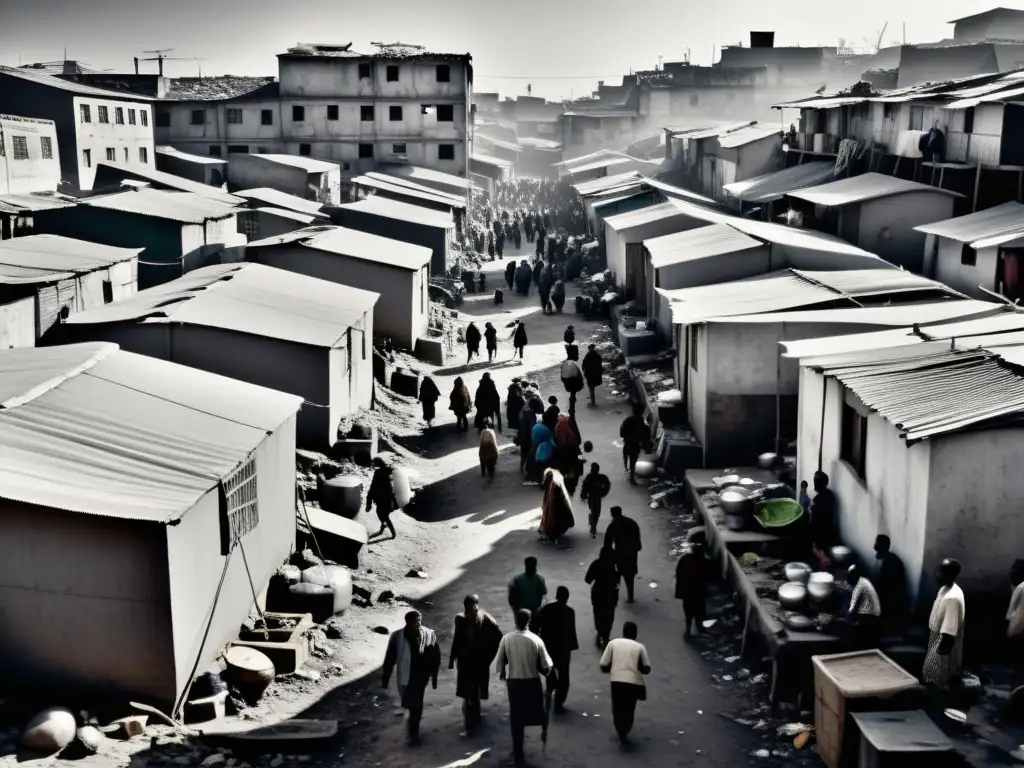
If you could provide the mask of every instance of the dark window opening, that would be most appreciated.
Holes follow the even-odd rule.
[[[371,122],[375,119],[374,106],[370,105],[364,105],[360,107],[360,119],[364,122]]]
[[[270,109],[261,109],[261,125],[266,126],[273,126],[273,111]]]
[[[148,126],[148,112],[144,110],[140,110],[140,120],[142,126]],[[168,127],[169,125],[169,117],[168,115]]]
[[[842,412],[840,458],[850,466],[861,479],[866,479],[866,451],[868,420],[866,416],[860,414],[854,407],[844,402]]]
[[[370,159],[374,157],[373,144],[366,144],[362,143],[358,145],[358,157],[361,159]]]
[[[395,65],[388,65],[386,71],[386,78],[387,82],[395,82],[399,81],[399,67]]]
[[[966,134],[972,134],[974,129],[975,107],[969,107],[964,112],[964,128],[963,132]]]
[[[371,79],[371,65],[368,63],[360,63],[358,66],[358,75],[359,79]]]
[[[40,137],[41,155],[43,159],[53,159],[53,149],[51,137]]]
[[[298,105],[294,105],[292,108],[292,118],[293,122],[303,122],[305,119],[305,110],[304,106]]]
[[[330,121],[337,121],[339,118],[339,106],[334,104],[327,106],[327,119]]]
[[[438,154],[439,160],[455,160],[455,148],[453,144],[439,144]]]
[[[222,149],[220,145],[209,145],[209,155],[213,157],[222,157]]]
[[[923,130],[924,118],[924,107],[911,106],[910,110],[909,123],[909,130]]]
[[[116,162],[116,148],[106,148],[106,160],[109,162]]]
[[[402,143],[398,144],[392,144],[392,153],[400,155],[405,155],[407,150],[406,144]]]
[[[307,156],[311,155],[311,145],[307,143],[299,144],[299,154],[302,156]]]
[[[112,283],[109,279],[102,281],[102,295],[104,304],[110,304],[113,300],[113,296]]]
[[[448,83],[451,79],[451,71],[449,65],[444,64],[442,65],[437,65],[436,70],[436,78],[438,83]]]
[[[698,325],[692,325],[688,328],[689,340],[689,364],[691,369],[695,371],[699,371],[698,364],[698,351],[699,329]]]
[[[233,550],[243,537],[257,528],[259,523],[258,490],[256,463],[254,457],[242,465],[230,476],[220,483],[219,505],[221,510],[221,525],[222,545],[221,554],[225,556]]]
[[[239,108],[228,108],[226,111],[226,122],[229,124],[243,124],[243,110]]]
[[[171,112],[162,110],[155,113],[155,125],[159,128],[171,128]],[[141,115],[143,117],[142,124],[146,126],[146,112],[142,112]]]
[[[82,104],[80,107],[80,121],[83,123],[91,123],[91,110],[90,105],[86,104]]]
[[[977,264],[977,251],[967,243],[963,243],[961,251],[961,265],[974,266]]]
[[[90,168],[92,165],[91,153],[91,149],[82,149],[82,163],[85,168]]]
[[[148,164],[148,149],[145,147],[139,147],[139,159],[140,163],[144,164]]]
[[[885,103],[883,106],[883,118],[886,120],[890,120],[894,119],[897,112],[897,105],[889,103]]]
[[[203,125],[205,121],[205,114],[204,110],[191,110],[191,119],[190,121],[191,125]]]
[[[27,137],[23,136],[12,136],[13,152],[13,160],[29,160],[29,154]]]
[[[403,110],[402,106],[389,106],[389,120],[393,122],[399,122],[403,120]]]
[[[436,106],[436,118],[438,122],[454,122],[454,105],[448,104],[442,104]]]
[[[248,145],[228,145],[228,154],[239,154],[248,153],[249,149]]]

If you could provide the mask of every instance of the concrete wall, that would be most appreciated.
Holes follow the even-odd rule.
[[[155,109],[169,125],[154,128],[156,141],[193,154],[228,158],[231,147],[245,147],[247,152],[281,152],[284,145],[285,138],[282,132],[282,103],[277,100],[231,102],[178,102],[157,104]],[[227,109],[241,110],[241,123],[227,123]],[[203,111],[202,121],[196,125],[191,122],[195,111]],[[264,111],[269,113],[269,124],[263,124]]]
[[[638,226],[617,231],[604,223],[607,263],[619,284],[626,278],[626,243],[639,243],[652,238],[684,231],[709,224],[707,222],[681,214]]]
[[[100,162],[131,166],[142,165],[155,169],[153,122],[150,105],[146,104],[81,96],[75,96],[73,100],[76,120],[77,168],[77,185],[84,190],[92,189],[96,165]],[[89,105],[92,120],[88,123],[81,121],[81,105]],[[105,123],[100,122],[100,107],[106,107],[109,121]],[[116,118],[118,108],[123,111],[124,123],[118,125]],[[131,112],[135,112],[135,124],[130,124]],[[91,156],[88,164],[84,155],[87,150]],[[113,149],[113,159],[108,158],[107,151]],[[64,176],[67,180],[67,168]]]
[[[4,525],[4,555],[0,559],[0,601],[5,618],[0,624],[0,675],[10,684],[129,698],[166,705],[175,694],[175,669],[168,662],[174,654],[164,525],[67,512],[0,499]],[[194,610],[206,611],[209,601]]]
[[[432,252],[430,267],[430,274],[443,275],[447,273],[451,245],[455,236],[455,227],[445,230],[434,227],[342,207],[333,207],[326,210],[334,224],[399,241],[430,248]]]
[[[818,465],[819,445],[822,450],[822,469],[830,476],[830,486],[837,495],[839,532],[844,544],[851,547],[862,561],[872,562],[874,537],[881,532],[892,537],[892,551],[901,558],[906,569],[912,599],[917,599],[921,586],[920,573],[934,565],[926,561],[926,544],[928,536],[929,481],[932,441],[925,441],[908,447],[891,424],[874,412],[868,416],[866,479],[862,479],[840,457],[840,432],[842,404],[847,390],[833,378],[828,382],[824,427],[822,433],[822,375],[801,368],[799,406],[798,481],[805,480],[810,484]],[[857,408],[864,406],[850,393]],[[999,563],[1004,571],[1009,566]]]
[[[37,322],[35,297],[32,296],[0,304],[0,349],[27,347],[35,347]]]
[[[203,184],[222,189],[225,187],[227,167],[226,163],[198,163],[176,155],[157,152],[156,165],[157,170],[179,176]]]
[[[1024,40],[1024,20],[1018,10],[1008,10],[1003,12],[989,13],[957,22],[954,26],[954,40],[959,44],[978,42],[989,40]]]
[[[914,227],[952,218],[954,199],[948,195],[924,191],[904,194],[869,201],[849,208],[859,208],[859,218],[858,237],[854,244],[885,259],[894,264],[919,273],[923,265],[924,233],[915,231]]]
[[[926,261],[930,251],[937,246],[934,263],[934,272],[929,276],[955,289],[975,298],[986,299],[991,298],[979,289],[978,285],[995,292],[999,247],[986,248],[976,251],[976,264],[972,266],[961,264],[963,243],[951,239],[928,234],[924,250]]]
[[[3,115],[0,120],[0,193],[16,194],[56,190],[61,180],[60,155],[56,126],[52,121],[47,121]],[[14,150],[15,138],[24,139],[29,158],[17,158]],[[44,139],[49,140],[50,157],[44,157]]]
[[[309,225],[289,217],[276,214],[266,210],[243,210],[237,214],[237,231],[246,236],[249,242],[256,240],[277,236],[304,228]],[[247,231],[247,222],[252,222]]]
[[[202,648],[200,671],[211,663],[225,643],[238,637],[238,628],[253,608],[252,588],[245,565],[247,561],[257,593],[260,598],[270,577],[294,548],[296,503],[295,498],[294,462],[296,419],[294,415],[258,446],[255,452],[259,522],[256,528],[242,539],[246,561],[238,551],[232,554],[208,638]],[[225,561],[221,548],[221,520],[217,493],[215,489],[206,494],[178,525],[166,527],[166,566],[170,575],[170,606],[173,619],[174,665],[160,664],[161,671],[173,674],[178,693],[188,684],[192,665],[199,654],[211,607]]]
[[[309,175],[305,169],[269,160],[249,154],[237,153],[228,156],[228,180],[232,188],[247,189],[267,187],[305,199],[310,199],[309,190]]]
[[[708,433],[708,409],[707,386],[709,360],[708,355],[708,343],[707,325],[696,325],[696,331],[691,334],[691,326],[675,326],[677,330],[678,357],[679,361],[677,378],[678,382],[687,381],[688,418],[690,425],[701,444],[705,446]],[[696,335],[696,345],[692,342]]]

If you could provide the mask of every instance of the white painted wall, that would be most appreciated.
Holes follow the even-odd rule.
[[[982,249],[976,252],[976,264],[972,266],[961,264],[963,243],[945,237],[930,235],[924,249],[927,258],[930,242],[938,240],[938,247],[933,278],[970,296],[981,299],[991,298],[978,288],[979,284],[991,291],[996,291],[996,273],[998,261],[998,247]]]
[[[144,166],[150,169],[155,169],[155,149],[152,112],[150,104],[80,96],[74,96],[73,103],[76,137],[76,165],[70,169],[64,169],[65,176],[84,190],[92,190],[97,163],[104,162],[119,166]],[[90,122],[82,122],[81,105],[89,105]],[[106,107],[108,122],[100,122],[100,107]],[[116,121],[117,109],[123,110],[124,123],[120,124]],[[83,150],[89,150],[91,162],[86,166]],[[113,148],[114,160],[108,160],[106,151]],[[135,112],[135,124],[131,124],[129,112]]]
[[[709,359],[707,326],[702,324],[697,326],[696,350],[691,347],[689,352],[691,361],[695,358],[697,363],[695,371],[692,362],[688,365],[685,360],[687,337],[690,326],[676,326],[680,333],[679,342],[680,370],[685,366],[688,383],[687,397],[689,401],[688,414],[690,425],[698,439],[703,445],[707,436],[707,383]],[[677,382],[682,382],[681,377],[677,377]]]
[[[605,230],[607,262],[619,284],[626,278],[626,243],[638,243],[652,238],[684,231],[707,225],[709,222],[682,214],[653,222],[616,231],[605,222],[604,226]]]
[[[18,194],[56,190],[61,180],[60,159],[56,127],[53,121],[0,115],[0,193]],[[14,150],[15,137],[23,138],[28,154],[28,159],[17,159]],[[43,139],[49,139],[50,157],[43,157]]]
[[[858,246],[891,262],[918,271],[921,267],[921,257],[925,243],[925,234],[915,231],[914,227],[952,218],[954,198],[944,194],[924,191],[903,194],[865,202],[860,205]]]
[[[37,321],[36,320],[36,306],[35,297],[31,296],[4,304],[0,304],[0,349],[27,347],[35,347]]]

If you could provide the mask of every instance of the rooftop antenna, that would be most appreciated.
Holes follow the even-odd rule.
[[[164,61],[193,61],[198,65],[199,60],[205,60],[195,56],[191,57],[170,57],[165,55],[175,49],[158,49],[156,50],[148,50],[142,52],[148,54],[155,54],[155,56],[140,59],[140,61],[157,61],[158,65],[158,75],[162,77],[164,74]]]

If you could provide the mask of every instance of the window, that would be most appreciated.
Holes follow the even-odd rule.
[[[361,159],[369,159],[374,157],[373,144],[362,143],[358,145],[358,157]]]
[[[693,324],[688,327],[687,332],[689,335],[689,362],[690,368],[694,371],[699,371],[698,359],[699,343],[699,325]]]
[[[364,122],[372,122],[375,118],[375,114],[374,106],[370,105],[364,105],[360,107],[360,119]]]
[[[12,136],[13,154],[13,160],[29,160],[29,155],[28,148],[27,137],[23,136]]]
[[[80,122],[85,123],[91,123],[91,110],[90,105],[86,104],[80,104]]]
[[[123,150],[124,160],[125,164],[129,162],[129,151],[128,147],[124,147]]]
[[[161,110],[155,114],[155,125],[159,128],[171,128],[171,115],[169,111]],[[141,123],[144,127],[147,123],[147,113],[143,110],[140,115],[141,119]]]
[[[237,108],[228,108],[226,111],[226,124],[243,124],[243,114],[241,109]]]
[[[446,83],[450,82],[451,76],[450,66],[445,64],[436,66],[436,80],[440,83]]]
[[[244,536],[256,529],[259,523],[257,481],[256,465],[255,458],[251,458],[243,464],[231,475],[220,483],[220,507],[222,511],[221,523],[222,543],[222,555],[228,555]]]
[[[139,162],[143,164],[148,164],[148,149],[145,147],[139,147]]]
[[[124,109],[121,107],[115,107],[115,123],[119,125],[125,125],[124,116]]]
[[[402,121],[403,117],[403,110],[402,106],[389,106],[389,120],[393,122],[398,122]]]
[[[450,104],[443,104],[441,105],[437,105],[436,110],[436,118],[438,122],[454,122],[454,106]]]
[[[964,128],[963,132],[966,134],[973,134],[975,111],[975,107],[970,107],[964,110]]]
[[[249,151],[248,145],[228,145],[228,154],[239,154],[248,153]]]
[[[399,67],[396,65],[388,65],[386,69],[386,78],[387,82],[399,82]]]
[[[106,154],[105,154],[107,162],[116,162],[116,148],[106,148]]]
[[[259,213],[256,211],[241,211],[239,214],[239,219],[242,225],[242,233],[246,236],[247,242],[252,242],[260,239],[260,230]]]
[[[149,121],[148,116],[148,112],[144,109],[140,111],[140,121],[142,126],[148,126]],[[165,127],[170,127],[170,117],[168,112],[167,117],[167,123]]]
[[[222,149],[220,145],[209,145],[209,155],[212,157],[222,157]]]
[[[849,465],[860,478],[865,479],[867,430],[868,419],[849,403],[844,402],[842,408],[840,458]]]
[[[891,120],[895,119],[898,109],[896,104],[889,103],[885,103],[883,106],[883,116],[884,120]]]
[[[305,119],[305,110],[304,106],[300,105],[293,105],[292,110],[292,118],[293,122],[303,122]]]
[[[392,150],[393,154],[404,155],[406,154],[406,144],[401,143],[399,144],[392,144]]]
[[[299,144],[299,155],[304,156],[311,156],[311,145],[307,143]]]
[[[104,106],[98,106],[98,122],[101,124],[109,124],[109,112],[108,107]]]
[[[974,266],[977,264],[977,253],[975,249],[971,247],[969,243],[963,243],[961,251],[961,265]]]
[[[912,106],[910,109],[909,124],[909,130],[921,130],[924,123],[924,107]]]
[[[337,121],[339,118],[339,106],[334,104],[327,106],[327,119],[330,121]]]
[[[273,111],[270,109],[261,109],[261,125],[266,126],[273,126]]]
[[[190,121],[191,125],[205,125],[205,111],[201,109],[197,110],[191,110],[191,119]]]
[[[82,163],[83,167],[88,168],[92,167],[91,150],[89,149],[82,149]]]
[[[359,79],[371,79],[371,67],[369,63],[360,63],[358,66],[358,75]]]
[[[51,137],[40,137],[41,158],[46,159],[53,159],[53,154],[52,141]]]
[[[113,300],[112,282],[109,280],[104,280],[102,283],[102,290],[103,304],[110,304]]]
[[[453,144],[440,144],[438,150],[438,156],[439,160],[455,160],[455,148]]]
[[[137,111],[134,109],[128,109],[128,121],[129,125],[137,125]]]

